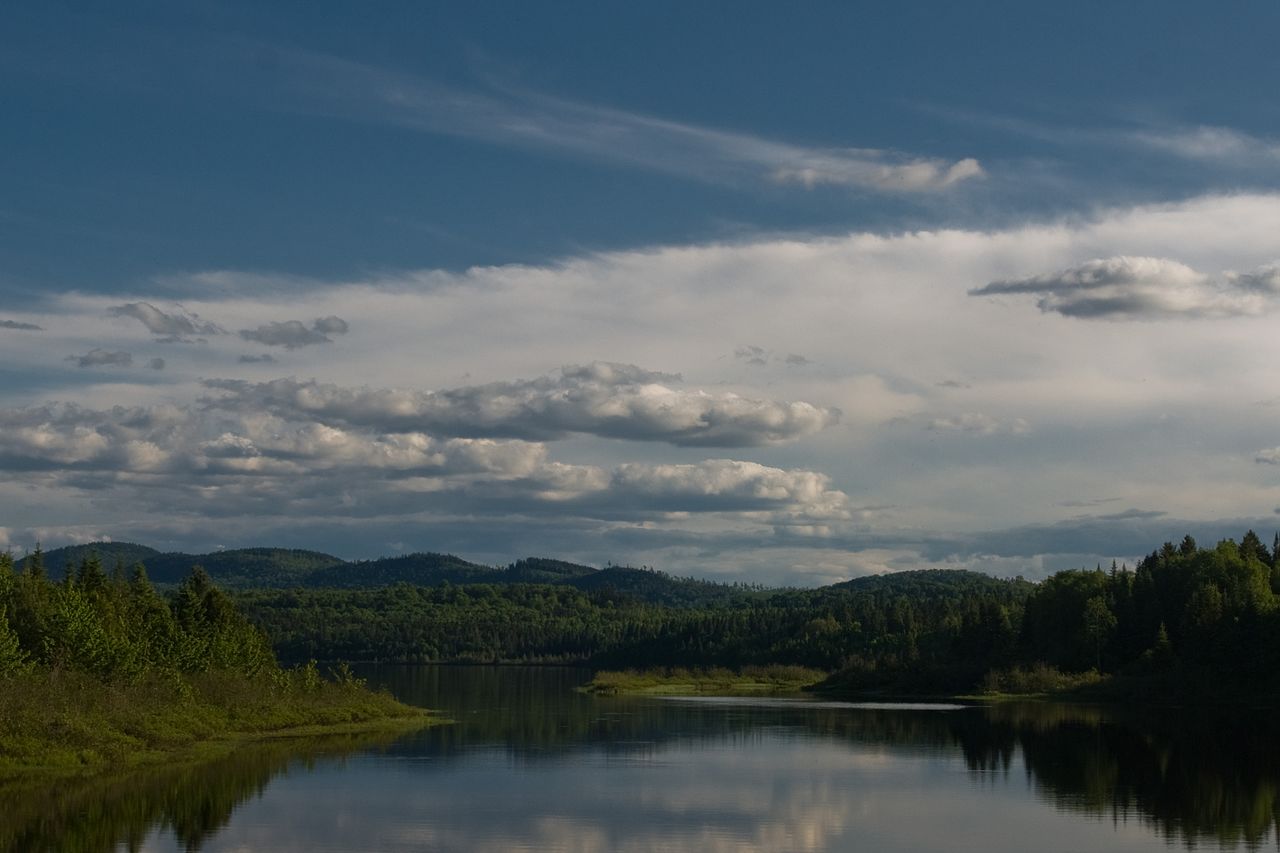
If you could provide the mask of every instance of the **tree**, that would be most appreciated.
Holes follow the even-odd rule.
[[[24,562],[24,573],[29,577],[33,579],[43,579],[45,576],[45,569],[42,549],[41,544],[37,541],[35,551],[28,555]]]
[[[1095,652],[1096,668],[1101,672],[1101,651],[1103,646],[1110,637],[1117,625],[1117,619],[1108,607],[1105,599],[1101,596],[1094,596],[1086,601],[1083,616],[1085,634],[1093,644]]]
[[[1239,546],[1240,555],[1246,559],[1253,557],[1263,564],[1269,567],[1272,561],[1272,557],[1263,543],[1251,528],[1243,537]]]
[[[30,668],[26,653],[21,648],[18,636],[11,628],[2,610],[0,610],[0,677],[7,677],[25,672]]]

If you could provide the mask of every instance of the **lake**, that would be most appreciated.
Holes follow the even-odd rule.
[[[993,706],[858,704],[797,699],[591,697],[575,690],[589,675],[574,669],[514,667],[366,667],[362,674],[412,703],[440,709],[456,722],[402,736],[354,737],[271,743],[201,766],[157,768],[141,774],[53,788],[0,787],[0,843],[13,850],[100,851],[692,851],[1058,851],[1196,849],[1279,849],[1280,732],[1271,714],[1121,710],[1051,704],[1008,704]]]

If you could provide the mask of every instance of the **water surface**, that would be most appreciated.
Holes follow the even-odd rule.
[[[203,768],[174,768],[57,792],[1,788],[0,839],[14,850],[277,851],[891,851],[1045,851],[1203,849],[1276,849],[1276,820],[1280,810],[1280,733],[1266,714],[1145,713],[1061,705],[964,706],[762,699],[591,697],[574,690],[587,673],[566,669],[502,667],[385,667],[364,672],[409,702],[442,709],[457,722],[388,741],[309,742],[247,750]]]

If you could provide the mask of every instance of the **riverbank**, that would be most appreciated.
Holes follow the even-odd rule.
[[[798,692],[814,686],[827,678],[827,673],[798,666],[775,665],[746,667],[737,672],[724,668],[660,668],[643,670],[599,671],[583,689],[587,692],[599,695],[753,695]]]
[[[105,682],[84,673],[42,671],[0,680],[0,775],[91,772],[220,755],[247,741],[416,727],[442,722],[427,711],[403,704],[386,693],[370,691],[358,681],[333,682],[320,678],[313,667],[294,670],[275,670],[252,676],[217,671],[170,678],[154,675],[131,682]]]

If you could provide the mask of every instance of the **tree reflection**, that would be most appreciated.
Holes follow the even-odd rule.
[[[136,853],[154,830],[169,828],[186,851],[197,851],[227,824],[236,808],[264,791],[272,779],[297,767],[310,768],[320,761],[337,759],[357,751],[382,747],[395,738],[394,732],[271,741],[247,745],[226,756],[209,761],[150,767],[125,774],[97,776],[86,779],[33,780],[19,777],[0,784],[0,802],[6,804],[0,818],[0,850],[28,853],[94,853],[124,849]]]

